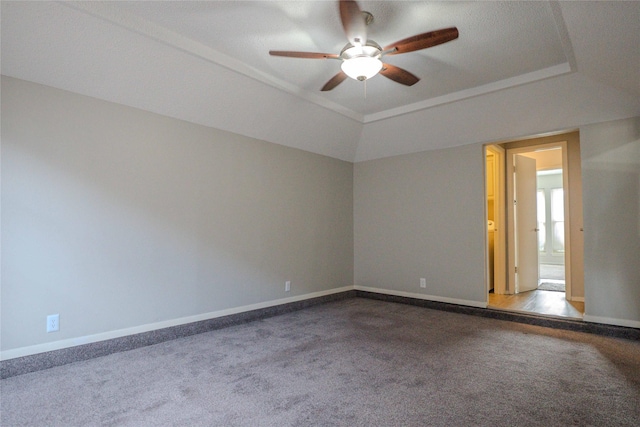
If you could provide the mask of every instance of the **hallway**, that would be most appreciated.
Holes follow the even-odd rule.
[[[540,264],[539,269],[539,283],[555,285],[563,290],[561,291],[552,291],[540,289],[513,295],[498,295],[493,293],[489,293],[489,299],[488,303],[489,307],[494,308],[515,311],[572,318],[582,319],[584,311],[584,302],[566,301],[564,292],[565,276],[564,265]]]
[[[564,292],[549,291],[541,290],[536,290],[513,295],[498,295],[493,293],[489,293],[488,307],[506,310],[564,317],[582,319],[584,311],[584,302],[566,301]]]

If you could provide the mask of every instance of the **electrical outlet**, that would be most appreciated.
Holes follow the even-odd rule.
[[[290,281],[286,281],[285,284],[285,292],[290,292],[291,288],[291,283]]]
[[[47,316],[47,332],[54,332],[59,330],[59,314],[55,314]]]
[[[420,287],[422,288],[426,288],[426,278],[420,278]]]

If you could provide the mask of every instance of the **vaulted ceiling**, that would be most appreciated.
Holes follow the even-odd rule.
[[[572,128],[588,123],[640,115],[640,2],[558,2],[552,1],[462,2],[360,1],[360,7],[375,16],[367,35],[383,46],[415,34],[455,26],[461,35],[454,41],[419,51],[386,57],[384,61],[410,71],[421,79],[415,86],[407,87],[378,75],[364,83],[349,79],[331,91],[319,92],[322,85],[340,70],[340,61],[276,57],[268,55],[269,49],[339,53],[346,43],[336,1],[74,2],[2,2],[2,74],[11,76],[233,132],[350,161],[358,161],[477,142],[486,142]]]

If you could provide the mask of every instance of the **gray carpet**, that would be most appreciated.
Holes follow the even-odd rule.
[[[640,342],[544,328],[367,299],[355,298],[116,354],[1,380],[1,426],[454,426],[639,426],[640,419]]]

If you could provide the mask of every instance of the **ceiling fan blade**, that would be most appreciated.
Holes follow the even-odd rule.
[[[420,79],[411,73],[401,68],[389,64],[384,63],[380,73],[384,76],[396,82],[407,86],[411,86],[418,82]]]
[[[365,45],[367,41],[366,22],[361,10],[356,1],[350,0],[339,0],[339,6],[340,16],[345,33],[350,43],[354,46],[358,44]]]
[[[268,53],[273,56],[279,56],[297,58],[320,59],[339,59],[339,55],[335,54],[322,53],[308,52],[286,51],[274,51],[272,50]]]
[[[405,53],[432,47],[455,39],[459,37],[458,29],[454,27],[433,31],[417,35],[401,40],[393,44],[387,46],[382,50],[386,51],[391,50],[387,54],[389,55]]]
[[[344,72],[340,71],[339,73],[334,76],[322,87],[321,91],[328,91],[333,89],[341,83],[347,78],[347,76]]]

